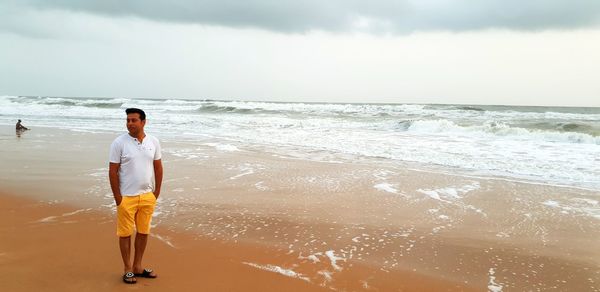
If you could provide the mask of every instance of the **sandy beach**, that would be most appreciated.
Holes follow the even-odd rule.
[[[474,176],[455,176],[450,170],[410,164],[398,165],[382,161],[339,157],[314,160],[253,149],[238,149],[221,141],[197,144],[189,141],[165,140],[163,144],[165,172],[164,187],[153,223],[154,227],[145,262],[161,275],[155,280],[141,279],[135,289],[197,291],[315,291],[331,289],[341,291],[528,291],[599,291],[600,224],[596,191]],[[1,283],[8,283],[9,291],[27,291],[44,287],[55,291],[78,290],[97,291],[134,289],[120,282],[121,264],[114,229],[114,205],[106,176],[108,146],[116,134],[37,128],[16,138],[13,128],[2,126],[0,136],[2,164],[0,175],[2,210],[0,251]]]
[[[243,256],[248,253],[257,259],[269,259],[268,251],[247,247],[232,248],[209,241],[194,241],[181,236],[177,238],[178,247],[174,248],[165,242],[152,238],[149,248],[153,251],[147,254],[146,262],[156,267],[161,277],[156,279],[141,279],[135,287],[124,285],[120,280],[121,273],[119,268],[122,264],[119,257],[114,232],[114,221],[111,216],[86,209],[75,209],[69,206],[60,204],[49,206],[47,204],[3,194],[0,198],[3,216],[0,231],[2,238],[0,260],[2,264],[0,280],[5,291],[30,291],[42,289],[49,291],[127,291],[141,289],[152,291],[163,291],[167,290],[190,291],[204,290],[213,291],[239,291],[244,290],[263,291],[271,289],[301,291],[320,290],[303,281],[299,281],[273,273],[263,272],[241,263]]]
[[[267,248],[246,244],[230,244],[208,240],[196,240],[187,234],[176,234],[161,230],[155,231],[162,235],[152,237],[149,246],[152,252],[147,255],[146,262],[160,268],[160,279],[142,279],[134,286],[124,285],[120,280],[119,268],[121,264],[114,234],[114,217],[88,209],[79,209],[63,204],[48,204],[2,193],[0,197],[2,218],[0,226],[0,234],[3,239],[0,245],[0,281],[6,291],[30,291],[40,289],[51,291],[127,291],[141,289],[148,291],[176,290],[181,291],[329,291],[323,287],[309,283],[299,275],[291,275],[267,266],[258,269],[246,261],[271,262],[285,257]],[[377,284],[383,289],[413,291],[465,291],[469,288],[412,273],[393,273],[393,278],[380,278]],[[364,267],[337,280],[351,290],[361,289],[355,285],[354,277],[370,270]],[[169,241],[161,238],[168,234]],[[273,271],[265,271],[269,267]]]

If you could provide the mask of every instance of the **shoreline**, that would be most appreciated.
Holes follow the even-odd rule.
[[[400,165],[399,168],[406,170],[413,171],[438,176],[449,176],[458,177],[466,179],[476,179],[497,181],[535,186],[561,188],[569,190],[579,190],[587,192],[600,192],[600,189],[595,189],[590,187],[539,181],[523,178],[485,174],[476,174],[474,170],[464,169],[455,169],[449,166],[423,163],[412,161],[403,161],[393,160],[390,162],[386,160],[381,160],[377,157],[366,157],[365,162],[352,161],[352,164],[357,164],[373,162],[392,165]],[[108,130],[100,129],[94,130],[76,129],[71,129],[64,127],[39,126],[34,128],[54,132],[70,132],[75,134],[88,135],[99,135],[113,138],[121,134],[126,133],[126,131]],[[270,152],[264,152],[270,155],[291,160],[305,161],[309,161],[317,163],[336,163],[345,164],[351,162],[350,155],[344,154],[344,156],[349,156],[338,161],[336,160],[331,161],[325,160],[307,160],[307,157],[298,157],[293,155],[286,157],[282,153]],[[14,130],[12,125],[0,124],[0,133]],[[194,144],[193,140],[174,141],[171,139],[164,139],[170,143],[183,144]],[[249,151],[257,150],[252,147]]]

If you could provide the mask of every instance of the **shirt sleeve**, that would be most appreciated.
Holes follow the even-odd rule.
[[[114,163],[121,163],[121,156],[122,150],[121,143],[119,143],[115,140],[111,145],[109,155],[109,162]]]
[[[156,150],[154,156],[154,160],[160,160],[162,158],[161,147],[159,140],[155,138],[154,140],[155,142],[155,146]]]

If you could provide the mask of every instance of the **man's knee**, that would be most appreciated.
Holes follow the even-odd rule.
[[[130,238],[134,233],[134,231],[132,227],[129,227],[117,226],[117,230],[116,235],[121,238]]]

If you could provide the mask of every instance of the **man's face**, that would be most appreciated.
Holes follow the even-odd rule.
[[[126,125],[128,130],[130,134],[138,134],[144,128],[146,120],[142,121],[140,118],[140,115],[137,113],[132,113],[127,115],[127,121]]]

